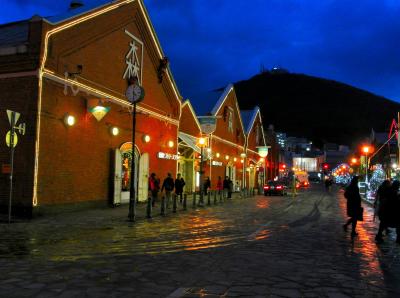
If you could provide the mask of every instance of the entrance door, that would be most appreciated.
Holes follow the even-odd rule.
[[[139,175],[138,196],[138,201],[143,202],[147,201],[148,195],[148,187],[149,167],[149,157],[148,153],[145,153],[141,155],[139,163]]]
[[[114,177],[113,198],[113,205],[116,206],[121,204],[121,198],[122,178],[121,174],[122,172],[122,162],[121,153],[119,149],[115,149],[117,150],[114,150]]]
[[[249,176],[249,186],[250,188],[254,188],[255,184],[255,171],[254,167],[250,167]]]
[[[121,160],[120,164],[122,165],[121,172],[122,183],[121,200],[121,204],[128,203],[130,199],[131,171],[131,161],[133,157],[132,154],[132,146],[129,142],[123,144],[120,149],[121,155]],[[136,193],[136,199],[138,194],[138,171],[139,153],[136,147],[134,154],[135,162],[135,178],[134,182]]]

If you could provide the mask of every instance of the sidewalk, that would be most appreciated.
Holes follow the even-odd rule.
[[[30,219],[18,218],[12,216],[11,221],[11,226],[27,227],[31,224],[34,223],[38,225],[54,225],[58,226],[63,225],[74,225],[84,223],[88,225],[107,226],[122,222],[130,223],[128,219],[129,208],[129,204],[124,204],[114,207],[107,206],[101,207],[98,206],[88,209],[77,210],[52,214],[47,214]],[[178,197],[176,213],[173,213],[173,200],[171,200],[169,208],[166,211],[164,217],[168,217],[198,209],[211,208],[214,206],[221,206],[229,200],[241,200],[241,193],[237,192],[232,194],[232,199],[228,199],[226,198],[221,201],[219,196],[217,196],[216,205],[214,202],[214,198],[213,193],[210,197],[210,205],[208,205],[208,196],[204,196],[204,201],[203,206],[199,206],[199,194],[196,195],[196,205],[193,207],[193,195],[187,195],[186,212],[183,208],[183,204],[180,204]],[[147,202],[141,202],[136,204],[136,211],[135,222],[140,222],[148,220],[152,220],[147,218]],[[160,198],[152,209],[152,219],[161,217],[161,200]],[[8,226],[8,214],[0,214],[0,226]]]

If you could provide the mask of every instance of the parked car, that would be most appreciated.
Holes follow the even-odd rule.
[[[282,196],[287,194],[287,187],[280,181],[268,181],[264,186],[264,194],[265,196],[272,195],[280,195]]]

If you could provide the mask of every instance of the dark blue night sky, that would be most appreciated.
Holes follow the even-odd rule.
[[[275,66],[281,66],[292,72],[308,74],[336,80],[358,87],[400,102],[400,0],[361,0],[355,1],[333,0],[174,0],[144,0],[165,53],[169,57],[173,74],[183,96],[188,99],[198,93],[224,86],[228,83],[248,78],[258,73],[262,64],[269,69]],[[67,9],[70,0],[1,0],[0,24],[30,17],[34,14],[48,16],[60,13]],[[86,4],[95,2],[86,0]]]

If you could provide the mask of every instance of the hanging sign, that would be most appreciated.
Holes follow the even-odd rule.
[[[205,134],[211,134],[215,131],[216,127],[217,117],[213,116],[199,116],[198,118],[201,128],[202,133]]]
[[[213,166],[221,166],[224,164],[222,162],[213,160],[212,163]]]

